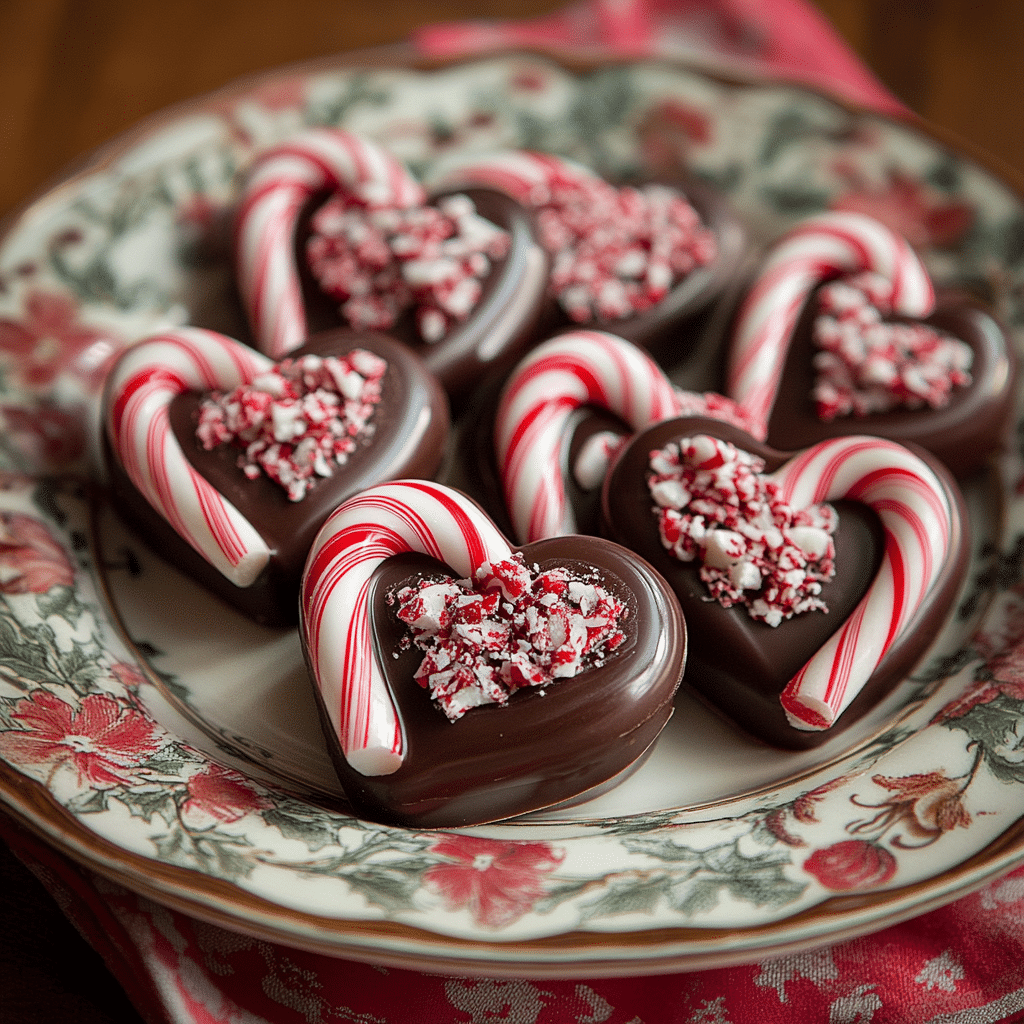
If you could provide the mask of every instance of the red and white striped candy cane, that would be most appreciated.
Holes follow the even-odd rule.
[[[236,261],[240,293],[260,349],[277,360],[305,342],[308,334],[301,284],[294,252],[295,232],[300,212],[311,197],[324,190],[346,191],[366,206],[414,207],[425,203],[425,191],[400,162],[376,144],[342,129],[316,128],[299,133],[286,142],[263,153],[256,160],[245,181],[236,226]]]
[[[524,205],[530,207],[543,205],[551,201],[551,188],[558,183],[585,184],[594,182],[603,184],[602,179],[592,170],[571,160],[552,155],[522,150],[510,150],[481,155],[467,153],[442,162],[430,183],[431,188],[466,188],[474,185],[490,187],[503,192]]]
[[[744,300],[734,326],[729,352],[726,392],[760,425],[759,439],[766,437],[768,419],[776,396],[793,331],[808,296],[818,283],[841,274],[872,270],[890,283],[892,311],[910,317],[927,316],[934,306],[934,291],[927,271],[910,245],[900,236],[870,216],[849,212],[832,212],[809,218],[784,235],[771,249],[758,278]]]
[[[866,504],[879,515],[885,534],[885,552],[876,578],[850,617],[787,685],[780,700],[793,726],[807,730],[828,728],[864,685],[895,641],[913,625],[951,549],[957,545],[961,526],[947,491],[930,466],[909,450],[895,443],[870,437],[852,436],[823,441],[798,454],[771,476],[781,484],[781,497],[797,508],[846,497]]]
[[[367,776],[392,774],[404,760],[404,743],[397,713],[375,655],[370,620],[370,580],[384,559],[407,551],[429,555],[446,562],[459,578],[468,578],[485,562],[508,559],[512,553],[507,541],[487,516],[465,495],[442,485],[422,480],[399,480],[368,489],[344,502],[324,523],[309,553],[302,583],[301,628],[311,670],[346,759],[354,770]]]
[[[573,411],[589,403],[616,415],[635,431],[680,413],[680,401],[673,386],[658,365],[640,349],[621,338],[604,332],[582,330],[565,333],[538,346],[518,365],[503,390],[495,422],[495,450],[507,505],[517,537],[523,543],[574,532],[575,524],[566,498],[562,454],[566,425]]]
[[[274,362],[222,334],[196,328],[183,328],[144,339],[123,354],[109,375],[105,418],[108,435],[114,454],[137,489],[189,544],[237,586],[250,586],[271,558],[267,544],[246,518],[191,466],[170,425],[169,407],[175,396],[190,390],[232,389],[242,383],[248,383],[271,367]]]

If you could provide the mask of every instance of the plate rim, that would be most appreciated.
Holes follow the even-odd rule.
[[[401,44],[306,60],[244,76],[203,95],[177,103],[151,115],[76,160],[0,220],[0,246],[35,209],[78,181],[101,173],[116,160],[179,119],[218,99],[244,95],[267,81],[359,67],[376,60],[385,52],[396,62],[386,70],[415,71],[443,70],[497,59],[537,56],[575,74],[596,67],[594,58],[561,52],[559,48],[525,48],[463,57],[425,58]],[[478,974],[476,967],[501,968],[502,977],[566,977],[668,972],[747,962],[760,954],[794,951],[822,945],[821,935],[793,940],[792,947],[776,943],[736,948],[733,954],[677,952],[658,958],[630,958],[612,963],[604,958],[563,960],[540,957],[542,949],[577,933],[608,947],[629,945],[627,937],[664,933],[696,933],[706,938],[720,929],[678,927],[616,932],[563,932],[537,939],[494,940],[472,939],[419,929],[401,922],[323,918],[332,933],[342,924],[424,935],[423,944],[456,944],[467,949],[467,957],[445,964],[443,969]],[[118,882],[125,876],[103,862],[94,862],[78,846],[108,846],[134,865],[132,890],[207,920],[247,931],[245,919],[178,893],[170,883],[148,885],[143,865],[191,878],[199,873],[120,848],[91,829],[59,804],[44,786],[0,761],[0,777],[5,780],[0,796],[17,820],[80,863]],[[909,918],[979,888],[1024,859],[1024,825],[1019,817],[1004,833],[963,862],[922,882],[855,896],[861,905],[879,903],[878,912],[841,936],[849,938],[878,929],[883,914],[887,923]],[[851,113],[867,115],[917,131],[982,168],[1024,202],[1024,187],[977,158],[961,140],[951,140],[914,114],[904,118],[875,111],[800,82],[779,78],[766,79],[709,71],[693,61],[669,59],[639,60],[624,57],[615,62],[625,65],[662,64],[691,74],[752,88],[777,87],[822,98]],[[389,965],[437,968],[438,955],[332,942],[325,949],[320,941],[284,930],[278,940],[316,952]],[[9,794],[27,788],[69,823],[48,833],[24,808],[8,805]],[[267,903],[260,913],[267,917],[269,909],[314,920],[314,915],[274,904],[227,880],[201,875],[218,890],[224,885],[238,895],[238,903]],[[535,960],[495,961],[486,959],[498,949],[513,951],[536,950]],[[853,897],[834,897],[811,908],[813,913]],[[807,912],[773,922],[768,928],[792,922]],[[759,928],[727,928],[728,932],[758,933]],[[880,905],[895,902],[895,912]],[[27,799],[28,807],[40,803],[39,799]]]

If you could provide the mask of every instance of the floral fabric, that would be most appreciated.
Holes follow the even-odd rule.
[[[1024,1019],[1024,867],[954,903],[869,936],[737,967],[642,978],[547,980],[452,977],[339,960],[264,942],[171,911],[78,867],[0,818],[3,832],[14,849],[48,887],[108,965],[150,1024],[326,1024],[329,1020],[394,1024],[739,1024],[750,1021],[794,1024],[817,1021],[835,1024],[987,1024]],[[488,886],[473,860],[492,851],[460,847],[449,877],[436,883],[460,898],[481,900],[497,916],[509,910],[493,897],[501,885]],[[504,891],[513,903],[516,889]]]

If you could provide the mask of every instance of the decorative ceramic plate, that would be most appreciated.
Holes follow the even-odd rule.
[[[0,793],[8,809],[66,853],[162,902],[269,940],[380,963],[507,976],[631,975],[752,960],[862,933],[954,898],[1024,859],[1024,635],[1022,459],[1015,447],[968,488],[975,548],[957,611],[923,662],[876,713],[812,753],[788,754],[759,747],[732,732],[686,694],[650,761],[623,786],[588,805],[485,828],[432,834],[368,824],[349,815],[325,752],[294,632],[262,630],[234,616],[142,547],[106,510],[96,460],[97,392],[109,355],[154,330],[190,322],[236,334],[240,327],[229,258],[230,215],[239,169],[261,148],[308,124],[341,124],[382,141],[420,173],[453,151],[527,146],[572,156],[614,175],[671,153],[728,194],[758,240],[767,240],[804,214],[835,207],[869,211],[896,226],[920,248],[938,284],[963,284],[990,300],[1024,346],[1024,206],[1000,180],[917,130],[791,87],[724,82],[662,63],[613,65],[583,74],[534,56],[504,56],[429,70],[335,67],[283,72],[221,92],[146,125],[19,214],[0,243],[0,727]]]

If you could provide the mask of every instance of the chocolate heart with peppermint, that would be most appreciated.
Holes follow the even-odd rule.
[[[239,294],[259,350],[277,359],[303,344],[313,331],[339,325],[397,335],[414,347],[457,403],[485,373],[512,360],[529,338],[547,282],[548,258],[535,240],[532,219],[521,205],[490,189],[445,191],[440,185],[430,194],[395,155],[375,140],[338,128],[307,128],[257,155],[243,179],[235,224],[236,268]]]
[[[928,339],[923,344],[934,344],[933,337],[965,346],[967,369],[966,382],[950,381],[942,368],[933,371],[943,379],[941,404],[932,405],[923,397],[915,407],[901,405],[882,411],[821,416],[830,413],[828,401],[817,402],[815,392],[829,386],[814,366],[823,349],[814,337],[822,315],[819,288],[807,303],[798,322],[768,422],[767,442],[778,449],[791,450],[828,438],[853,433],[868,433],[903,443],[915,443],[935,454],[958,478],[977,470],[1006,436],[1012,414],[1014,361],[1003,329],[986,310],[952,295],[940,296],[934,313],[918,321],[904,317],[881,316],[882,323],[874,328],[884,339],[887,331],[895,336],[919,332]],[[920,395],[934,394],[937,389],[922,385]]]
[[[726,391],[752,419],[758,436],[787,451],[827,438],[860,433],[921,445],[939,457],[958,476],[979,468],[1004,439],[1011,412],[1014,362],[1003,330],[985,311],[948,297],[937,310],[932,280],[921,258],[902,236],[871,216],[845,211],[832,211],[803,219],[772,245],[733,318],[727,354]]]
[[[968,523],[961,495],[944,468],[928,454],[869,437],[837,438],[797,453],[780,453],[728,424],[705,418],[682,418],[661,423],[634,437],[610,472],[603,493],[604,532],[648,560],[669,581],[687,620],[690,642],[686,680],[703,697],[749,734],[775,746],[798,749],[818,745],[856,721],[912,669],[948,618],[966,567],[969,548]],[[778,524],[785,509],[796,510],[796,519],[768,543],[768,554],[778,551],[778,564],[765,565],[753,540],[769,534],[720,511],[705,489],[707,480],[718,479],[723,493],[729,492],[731,476],[709,454],[720,441],[765,463],[757,480],[774,480],[769,499],[747,497],[754,492],[750,475],[740,477],[744,509],[761,510],[758,525]],[[665,466],[651,456],[695,437],[711,439],[700,487],[685,485],[684,493],[651,491]],[[822,550],[820,503],[828,501],[838,514],[838,526],[832,535],[835,576],[813,574],[827,563],[806,552]],[[768,589],[795,565],[806,563],[803,591]],[[694,560],[684,561],[663,542],[660,520],[666,523],[669,543],[698,543]],[[710,581],[728,594],[734,583],[744,593],[729,608],[713,597]],[[802,601],[812,609],[769,623]],[[718,516],[726,535],[702,531]],[[681,519],[666,519],[665,508],[682,508]],[[806,549],[794,561],[790,541]],[[814,680],[822,686],[807,698],[805,690]],[[824,703],[839,702],[825,715]],[[813,610],[819,600],[828,611]]]
[[[329,518],[311,552],[303,585],[301,636],[336,771],[358,815],[411,828],[440,828],[482,823],[595,796],[616,784],[642,762],[669,719],[685,661],[686,631],[677,603],[661,578],[631,552],[604,539],[573,536],[512,549],[482,510],[458,491],[418,481],[397,481],[354,497]]]
[[[460,405],[484,376],[510,366],[536,335],[549,259],[537,243],[530,213],[507,195],[484,187],[432,193],[426,209],[454,233],[448,245],[458,244],[468,252],[445,258],[429,255],[436,225],[416,223],[425,218],[424,207],[386,211],[386,216],[402,221],[381,232],[379,245],[394,245],[403,254],[400,262],[394,254],[376,253],[381,269],[353,269],[354,250],[342,237],[338,214],[354,218],[371,217],[373,213],[338,210],[339,197],[315,196],[296,233],[296,262],[300,272],[311,331],[369,320],[410,346],[438,378],[454,405]],[[472,300],[457,299],[458,317],[442,312],[452,289],[450,275],[457,263],[463,270],[472,259],[480,262],[484,269],[479,275],[463,274],[453,287],[471,289]],[[390,288],[387,303],[402,295],[394,310],[382,311],[376,290]],[[362,277],[360,286],[368,289],[370,297],[348,296],[353,276]],[[474,235],[486,235],[473,255]],[[463,218],[472,225],[464,230],[459,227]],[[447,217],[454,204],[459,216]],[[413,288],[402,277],[418,282]]]
[[[722,301],[736,287],[745,254],[746,232],[721,192],[680,170],[614,185],[583,164],[548,153],[514,150],[477,156],[471,154],[448,161],[438,181],[447,187],[490,186],[509,194],[533,212],[540,243],[552,257],[546,304],[535,336],[538,341],[574,327],[607,331],[653,351],[672,364],[691,355],[700,337],[720,329],[713,319]]]
[[[439,469],[448,430],[448,403],[436,380],[407,347],[385,335],[338,330],[321,334],[278,364],[223,335],[188,328],[143,341],[113,370],[106,400],[105,453],[115,507],[158,552],[251,619],[267,625],[291,625],[297,622],[299,579],[313,537],[331,511],[354,492],[381,481],[407,475],[431,476]],[[246,422],[244,436],[231,438],[224,408],[233,401],[237,408],[255,402],[259,413],[271,406],[274,427],[261,434]],[[156,417],[144,406],[131,413],[132,399],[165,382]],[[282,390],[287,375],[299,396],[285,404],[273,402],[268,393]],[[148,479],[158,483],[153,500],[135,484]],[[319,436],[319,454],[302,454],[298,448]],[[199,424],[212,414],[219,429],[202,435]],[[138,466],[130,437],[145,453]],[[243,569],[248,557],[261,559],[253,570]],[[326,410],[319,396],[328,391]],[[340,408],[345,418],[330,419]],[[153,426],[164,415],[167,426]]]

